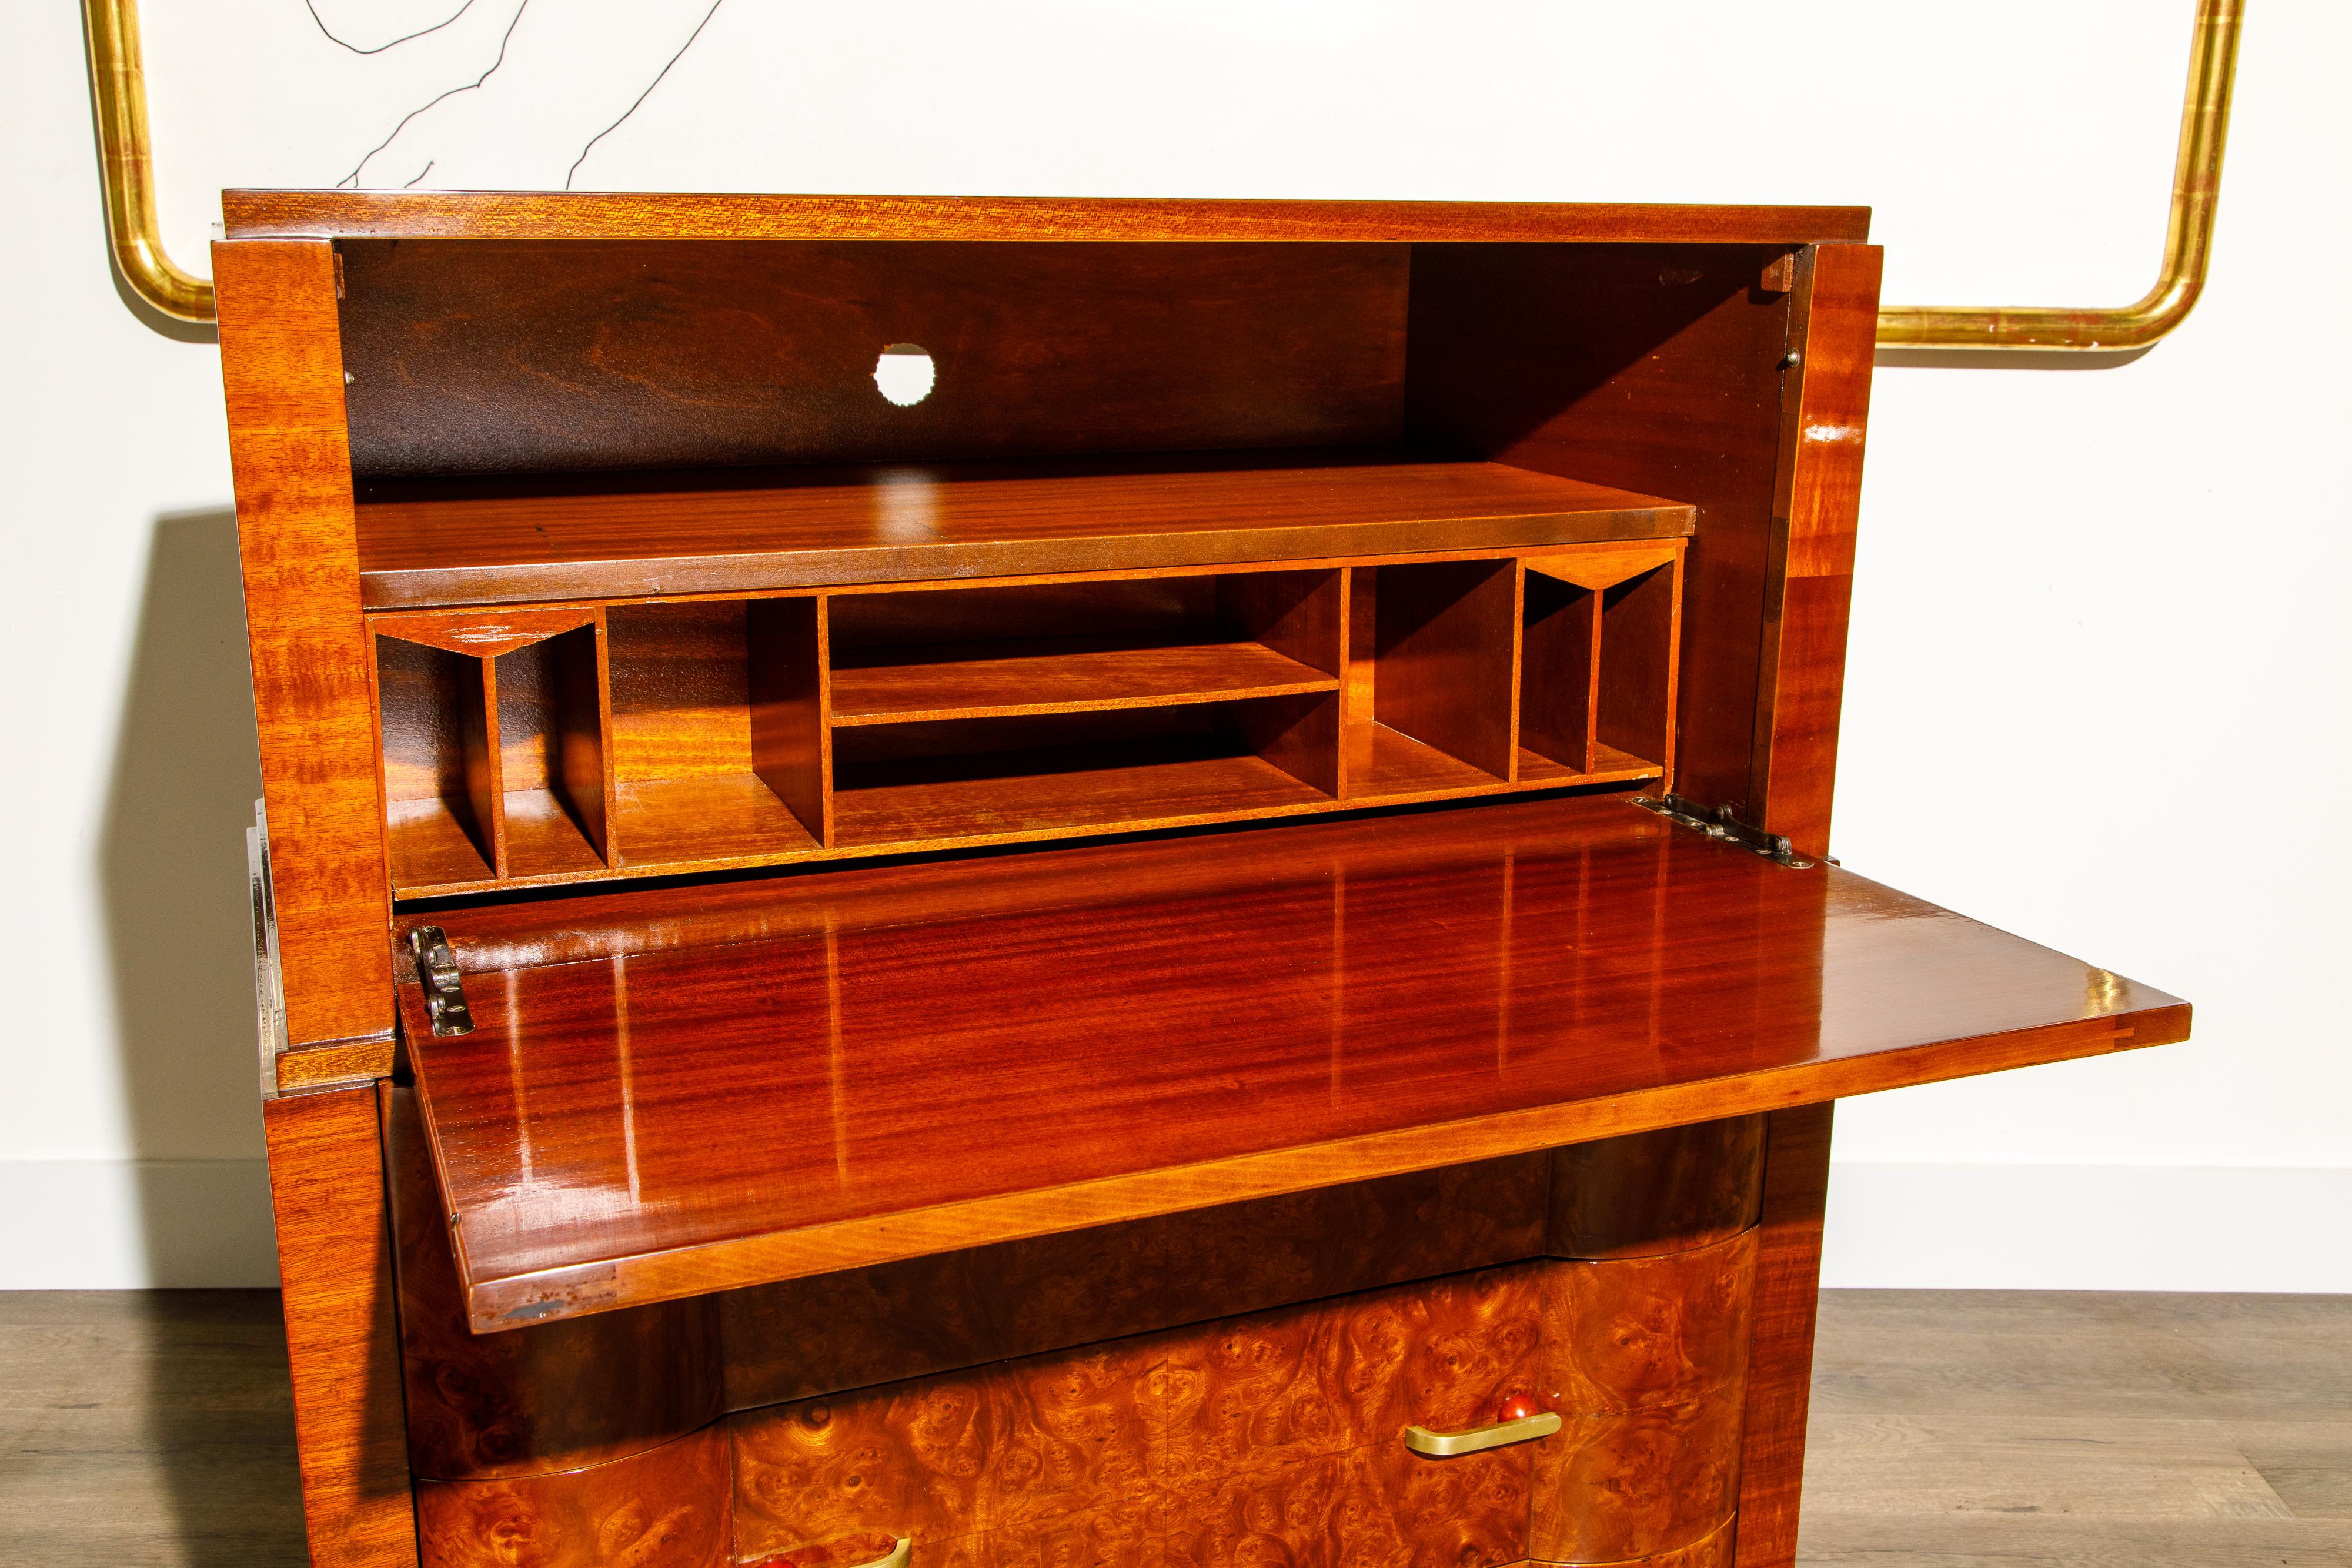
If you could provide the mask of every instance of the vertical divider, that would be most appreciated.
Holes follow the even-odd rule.
[[[1523,565],[1521,747],[1583,774],[1593,770],[1601,633],[1601,592],[1529,565]]]
[[[1601,590],[1600,678],[1596,685],[1596,738],[1599,745],[1672,771],[1679,644],[1680,553],[1675,557]]]
[[[600,859],[608,867],[619,864],[612,836],[615,812],[608,650],[604,613],[600,606],[590,627],[586,658],[579,658],[564,639],[577,637],[573,632],[556,640],[562,653],[554,663],[554,716],[558,734],[556,770],[562,789]]]
[[[488,842],[493,877],[503,879],[509,874],[504,815],[504,797],[495,657],[459,656],[458,674],[465,778],[468,801]]]
[[[822,845],[833,843],[829,677],[824,595],[751,600],[747,602],[745,630],[753,770]]]

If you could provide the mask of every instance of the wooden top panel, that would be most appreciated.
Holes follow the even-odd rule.
[[[433,1040],[413,983],[402,1001],[474,1325],[482,1330],[1921,1082],[2185,1038],[2189,1009],[2175,998],[1831,867],[1790,871],[1605,797],[1488,806],[448,914],[478,1031]]]
[[[366,193],[332,190],[225,191],[226,235],[231,239],[365,235],[373,237],[883,239],[1455,242],[1617,241],[1801,245],[1865,240],[1871,213],[1864,207],[1435,202],[1432,203],[574,193]]]
[[[362,600],[370,610],[552,599],[742,591],[835,584],[1010,576],[1562,543],[1688,534],[1696,514],[1677,503],[1486,462],[1422,462],[1348,452],[936,465],[532,480],[381,484],[359,508]]]

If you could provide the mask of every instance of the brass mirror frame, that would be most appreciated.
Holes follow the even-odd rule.
[[[1877,341],[1881,348],[2121,350],[2149,346],[2177,327],[2194,307],[2206,281],[2243,11],[2243,0],[2199,0],[2162,267],[2155,286],[2138,301],[2117,308],[1885,306],[1878,318]],[[83,0],[108,225],[114,264],[131,290],[162,315],[191,322],[211,322],[215,317],[212,284],[179,267],[163,248],[158,223],[135,0]]]

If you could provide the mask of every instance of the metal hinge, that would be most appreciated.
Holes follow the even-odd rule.
[[[1787,836],[1774,834],[1736,820],[1727,805],[1711,810],[1682,797],[1669,793],[1660,797],[1635,795],[1631,803],[1726,842],[1749,851],[1790,869],[1811,869],[1816,862],[1798,855]]]
[[[475,1027],[462,989],[460,975],[454,954],[441,927],[422,925],[410,931],[410,941],[435,1037],[460,1036],[470,1032]]]

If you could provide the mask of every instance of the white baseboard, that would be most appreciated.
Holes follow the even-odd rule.
[[[1835,1287],[2352,1293],[2352,1246],[2344,1242],[2352,1205],[2352,1168],[1845,1163],[1832,1161],[1822,1283]]]
[[[1835,1287],[2352,1292],[2352,1248],[2332,1243],[2352,1212],[2352,1169],[1840,1163],[1833,1166],[1822,1281]],[[261,1161],[0,1161],[0,1290],[269,1286],[278,1281],[265,1166]]]
[[[0,1161],[0,1290],[275,1287],[278,1278],[266,1163],[261,1161]]]

